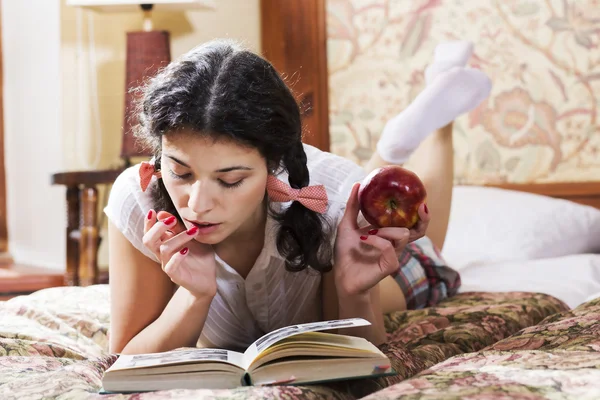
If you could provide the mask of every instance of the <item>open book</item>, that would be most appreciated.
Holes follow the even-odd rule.
[[[102,382],[104,392],[132,392],[162,390],[178,388],[193,389],[218,389],[248,386],[321,383],[327,381],[370,377],[395,374],[387,357],[373,344],[362,338],[318,331],[370,325],[368,321],[358,318],[286,326],[267,334],[257,340],[242,353],[227,350],[204,348],[186,348],[160,353],[133,355],[121,355],[113,365],[105,371]]]

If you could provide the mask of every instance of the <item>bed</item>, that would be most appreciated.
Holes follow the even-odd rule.
[[[61,287],[46,289],[0,303],[0,399],[44,398],[85,399],[115,398],[122,399],[269,399],[273,398],[330,399],[453,398],[597,398],[600,394],[600,295],[595,296],[592,289],[576,298],[567,296],[551,287],[547,290],[466,290],[434,307],[389,314],[385,318],[388,342],[380,348],[391,357],[398,375],[385,378],[341,382],[318,386],[283,386],[248,388],[229,390],[178,390],[124,395],[100,395],[102,372],[116,360],[116,356],[108,352],[108,333],[110,324],[108,284],[98,284],[85,287]],[[478,189],[502,191],[505,196],[533,196],[534,201],[558,203],[557,207],[566,207],[600,214],[600,210],[583,204],[595,204],[600,194],[599,186],[571,184],[565,193],[554,191],[547,196],[540,194],[547,186],[512,186],[510,190],[484,187]],[[545,263],[543,259],[511,262],[524,268],[530,262]],[[578,203],[564,199],[578,192]],[[469,268],[479,268],[473,264],[462,267],[462,275]],[[600,254],[585,253],[578,255],[600,258]],[[571,256],[552,257],[553,262]],[[600,277],[585,277],[600,283]],[[466,195],[458,190],[454,197]],[[594,273],[600,276],[600,264]],[[482,266],[487,269],[491,264],[484,262]]]
[[[99,396],[102,374],[117,358],[107,352],[107,334],[110,323],[108,285],[94,285],[86,287],[69,287],[45,289],[29,295],[17,297],[0,304],[0,399],[69,398],[134,398],[138,399],[221,398],[225,399],[244,398],[338,398],[342,399],[361,398],[370,395],[387,398],[385,393],[396,396],[395,392],[384,392],[384,388],[392,389],[404,380],[403,391],[413,382],[410,378],[421,372],[416,379],[420,382],[431,374],[445,375],[439,363],[447,360],[450,376],[456,357],[467,357],[459,363],[463,377],[475,375],[483,358],[490,354],[489,362],[506,362],[506,355],[522,354],[525,348],[539,353],[560,345],[561,351],[572,349],[566,343],[577,339],[571,346],[578,352],[557,357],[570,367],[554,371],[563,379],[581,377],[577,362],[583,367],[598,359],[596,352],[600,343],[592,333],[600,328],[598,321],[600,304],[592,302],[571,312],[565,303],[549,295],[530,293],[462,293],[434,308],[392,314],[386,320],[386,327],[390,333],[389,343],[382,348],[392,359],[399,374],[391,379],[351,381],[328,386],[249,388],[215,391],[174,390],[133,395]],[[551,335],[540,329],[542,321],[563,331],[553,330]],[[590,374],[587,383],[597,385],[600,380]],[[431,386],[410,386],[411,392]],[[512,359],[514,365],[518,367],[520,356]],[[591,332],[582,338],[581,332]],[[527,363],[519,367],[527,370]],[[529,361],[529,356],[520,361]]]
[[[178,390],[126,395],[99,395],[102,374],[117,358],[108,352],[109,310],[110,299],[107,284],[53,288],[0,302],[0,399],[187,399],[418,399],[462,398],[477,399],[573,399],[600,398],[600,182],[556,180],[550,183],[510,183],[510,174],[499,181],[463,182],[455,187],[448,238],[443,250],[444,257],[461,273],[462,285],[459,294],[431,308],[392,313],[384,317],[389,340],[381,349],[392,358],[397,376],[316,386],[284,386],[212,390]],[[337,143],[330,141],[328,104],[333,97],[329,94],[326,19],[332,23],[330,35],[351,32],[325,10],[325,0],[262,0],[261,7],[263,51],[279,70],[291,76],[302,68],[302,79],[297,80],[295,88],[304,109],[308,134],[305,141],[326,150]],[[444,2],[421,1],[410,22],[417,36],[406,42],[409,47],[433,24],[426,11]],[[331,0],[327,2],[343,18],[351,0]],[[595,113],[579,111],[568,116],[592,119],[592,126],[596,126]],[[376,11],[384,2],[366,1],[365,12]],[[516,7],[520,19],[532,14],[533,10]],[[496,7],[500,2],[473,2],[468,5],[490,3]]]

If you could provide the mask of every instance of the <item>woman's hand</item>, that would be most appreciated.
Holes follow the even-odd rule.
[[[216,264],[215,255],[211,246],[200,243],[194,240],[198,232],[197,228],[193,227],[187,230],[175,217],[169,213],[162,211],[157,214],[151,209],[145,222],[145,233],[143,237],[143,244],[154,253],[161,263],[163,271],[167,274],[174,283],[188,290],[191,294],[200,299],[205,299],[214,297],[217,288],[216,277]]]
[[[345,212],[338,227],[335,248],[334,273],[337,293],[340,298],[367,295],[372,288],[387,276],[397,271],[399,267],[399,257],[407,244],[424,236],[430,219],[424,203],[418,209],[420,219],[413,229],[387,227],[383,228],[377,228],[370,226],[360,229],[357,222],[359,211],[358,191],[360,184],[355,182],[347,203]]]

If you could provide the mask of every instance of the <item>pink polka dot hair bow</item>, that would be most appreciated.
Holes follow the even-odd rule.
[[[316,212],[323,213],[326,211],[328,202],[327,194],[324,185],[318,185],[310,186],[299,189],[290,188],[290,185],[283,182],[272,175],[269,175],[267,182],[267,191],[270,199],[277,202],[298,201],[306,207]]]
[[[155,158],[153,157],[149,162],[147,161],[142,162],[139,169],[140,183],[141,189],[144,193],[150,183],[153,176],[160,178],[161,176],[161,172],[155,169]]]

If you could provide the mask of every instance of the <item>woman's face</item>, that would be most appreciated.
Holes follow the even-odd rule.
[[[171,198],[186,227],[198,226],[199,230],[196,240],[203,243],[216,244],[222,241],[234,233],[255,227],[262,214],[260,210],[265,194],[267,175],[267,162],[256,149],[245,147],[231,141],[216,141],[209,137],[204,137],[190,131],[182,130],[162,137],[162,152],[161,163],[162,179]]]

